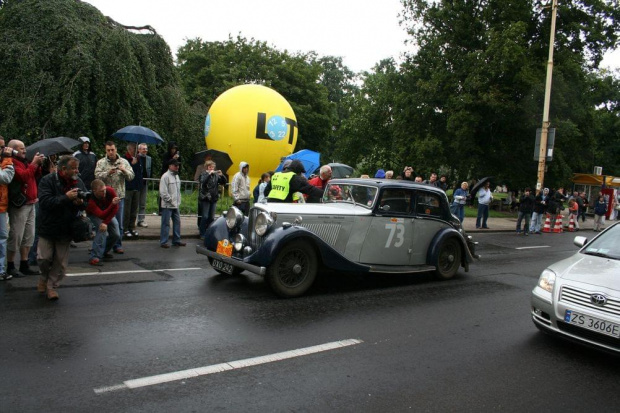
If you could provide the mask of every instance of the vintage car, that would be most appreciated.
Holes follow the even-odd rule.
[[[207,256],[212,267],[220,273],[237,274],[245,270],[264,276],[275,293],[283,297],[294,297],[304,294],[312,285],[321,267],[339,271],[383,273],[413,273],[434,271],[440,279],[451,279],[462,265],[466,272],[475,257],[475,244],[462,228],[458,219],[450,213],[448,198],[441,189],[408,181],[351,178],[330,180],[325,190],[322,203],[258,203],[252,207],[248,217],[244,217],[240,210],[233,206],[207,229],[203,247],[197,244],[197,252]]]

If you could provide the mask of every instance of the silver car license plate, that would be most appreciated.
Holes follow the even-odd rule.
[[[221,261],[216,259],[213,259],[211,264],[214,269],[218,270],[227,274],[232,275],[233,273],[233,266],[230,264]]]
[[[617,338],[620,337],[620,325],[604,320],[599,319],[570,310],[566,310],[564,320],[565,322],[584,328]]]

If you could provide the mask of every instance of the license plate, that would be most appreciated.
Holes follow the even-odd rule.
[[[564,320],[565,322],[584,328],[617,338],[620,337],[620,325],[586,315],[570,310],[566,310]]]
[[[233,266],[230,264],[221,261],[216,259],[213,259],[211,264],[214,269],[218,270],[227,274],[232,275],[233,273]]]
[[[216,250],[217,253],[225,256],[230,257],[232,256],[232,251],[233,247],[231,243],[226,239],[219,241]]]

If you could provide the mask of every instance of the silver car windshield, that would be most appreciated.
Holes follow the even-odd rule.
[[[620,225],[615,225],[589,244],[586,247],[583,251],[584,254],[599,256],[614,259],[620,259]]]
[[[354,203],[369,209],[372,209],[376,199],[377,191],[376,187],[352,184],[328,184],[324,193],[323,199],[323,203]]]

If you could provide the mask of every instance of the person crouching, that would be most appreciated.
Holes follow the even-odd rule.
[[[113,188],[106,186],[102,180],[96,179],[91,183],[92,196],[89,200],[86,210],[88,216],[93,224],[94,228],[96,232],[93,240],[89,264],[95,266],[102,266],[101,260],[104,258],[112,258],[113,256],[110,251],[120,237],[120,231],[118,222],[115,216],[118,211],[120,200]]]

